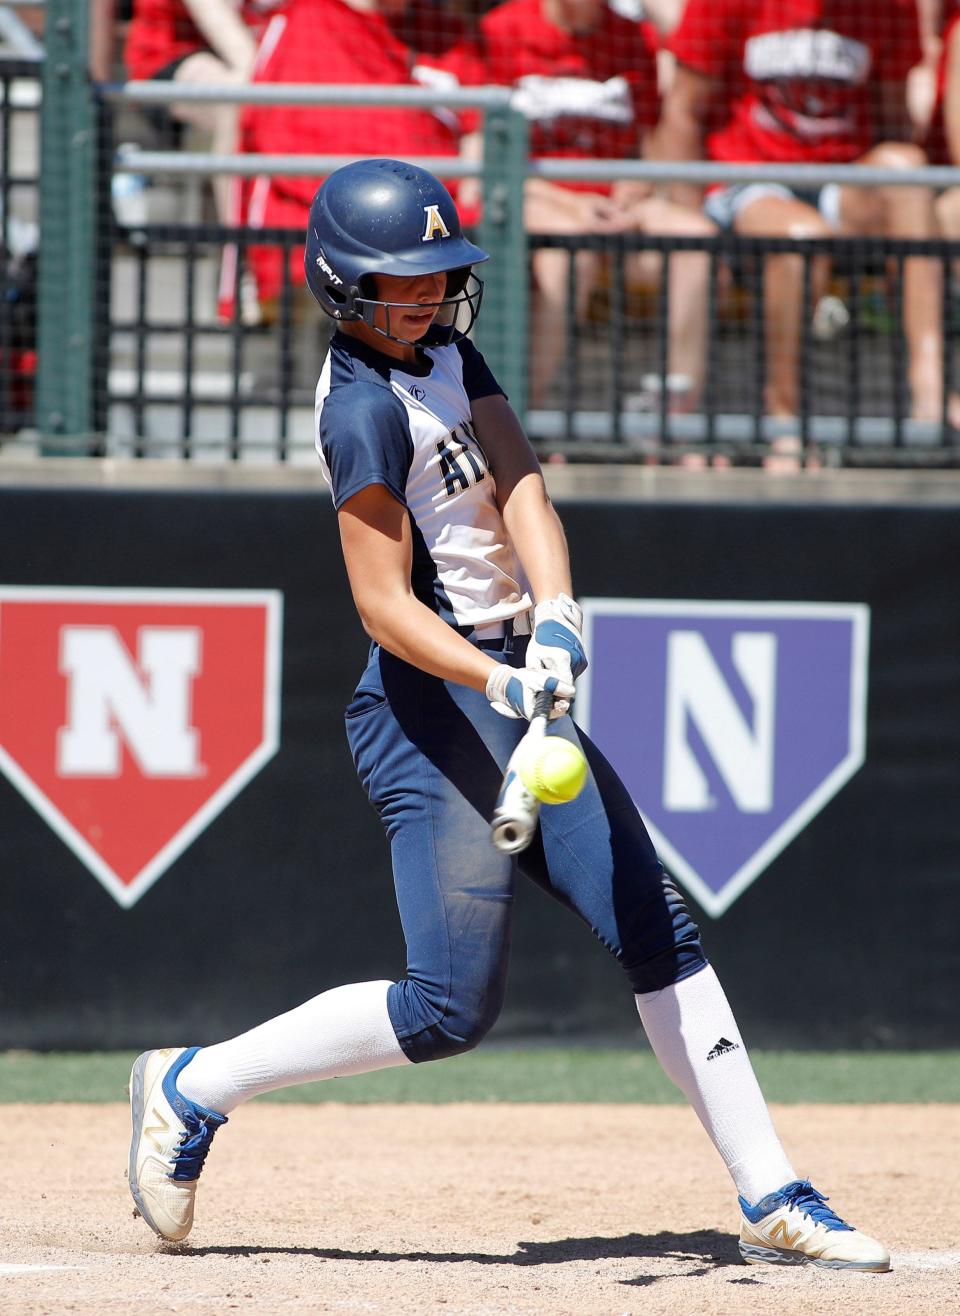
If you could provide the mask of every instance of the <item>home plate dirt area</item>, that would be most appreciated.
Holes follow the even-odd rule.
[[[0,1310],[3,1314],[305,1312],[500,1314],[787,1313],[887,1316],[952,1314],[960,1310],[960,1201],[955,1188],[960,1151],[960,1105],[774,1106],[774,1118],[799,1174],[810,1177],[840,1213],[887,1244],[894,1258],[890,1274],[840,1274],[815,1268],[744,1266],[737,1251],[738,1206],[724,1169],[689,1109],[672,1106],[551,1104],[285,1105],[256,1102],[235,1112],[214,1143],[200,1184],[195,1228],[187,1246],[162,1245],[134,1213],[125,1180],[129,1119],[124,1105],[7,1105],[0,1123]]]

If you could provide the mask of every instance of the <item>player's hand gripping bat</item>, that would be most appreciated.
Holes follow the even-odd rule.
[[[535,698],[533,715],[524,735],[513,752],[507,765],[491,822],[491,837],[494,847],[503,853],[511,854],[521,852],[531,843],[538,821],[540,802],[524,784],[519,773],[519,762],[545,736],[554,696],[547,691],[541,691]]]

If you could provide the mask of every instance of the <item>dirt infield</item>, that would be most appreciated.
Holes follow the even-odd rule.
[[[960,1210],[954,1184],[960,1157],[960,1105],[778,1107],[774,1117],[799,1173],[809,1174],[840,1211],[890,1246],[895,1269],[888,1275],[840,1275],[820,1270],[742,1266],[736,1248],[737,1209],[726,1174],[689,1110],[677,1107],[572,1105],[302,1106],[255,1103],[236,1112],[214,1146],[200,1189],[196,1226],[188,1247],[163,1247],[133,1214],[124,1178],[128,1113],[119,1105],[5,1106],[0,1124],[0,1313],[224,1313],[355,1312],[498,1316],[515,1313],[586,1314],[868,1313],[872,1316],[954,1313],[960,1308]]]

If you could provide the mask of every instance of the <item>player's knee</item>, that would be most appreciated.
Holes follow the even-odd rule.
[[[635,930],[623,958],[623,965],[635,993],[642,994],[661,990],[696,972],[708,963],[700,942],[699,930],[682,896],[670,878],[663,873],[658,894],[635,913]]]
[[[419,1063],[449,1058],[466,1053],[476,1048],[486,1036],[495,1020],[495,1016],[490,1018],[483,1016],[453,1019],[446,1015],[413,1037],[403,1040],[400,1044],[410,1060]]]
[[[447,1026],[443,1029],[445,1041],[444,1055],[454,1055],[463,1054],[476,1048],[485,1038],[496,1020],[499,1010],[493,1010],[447,1022]]]
[[[488,990],[480,992],[466,1001],[458,1000],[454,993],[440,1009],[430,1002],[416,983],[407,980],[397,986],[398,995],[406,997],[408,1023],[398,1031],[402,1048],[409,1059],[417,1063],[448,1058],[471,1051],[482,1042],[498,1018],[503,998],[503,985],[499,982],[490,984]]]

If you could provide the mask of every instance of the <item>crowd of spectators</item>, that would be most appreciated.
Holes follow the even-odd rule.
[[[182,0],[134,0],[124,50],[126,73],[131,80],[167,80],[178,85],[226,87],[241,86],[249,81],[257,55],[258,45],[271,11],[282,8],[282,0]],[[189,125],[206,132],[214,154],[229,154],[236,150],[238,107],[233,104],[174,102],[167,109],[154,112],[161,119],[167,115],[175,126]],[[231,186],[229,177],[218,174],[213,181],[218,218],[227,223],[231,213]]]
[[[515,88],[514,104],[530,121],[530,151],[533,156],[590,159],[630,158],[643,154],[646,138],[656,124],[659,98],[657,60],[659,34],[651,22],[622,16],[604,0],[506,0],[485,13],[478,25],[474,78]],[[563,234],[639,232],[673,236],[707,236],[714,230],[711,222],[693,209],[656,195],[651,187],[625,184],[557,183],[533,177],[525,185],[524,222],[530,232]],[[668,363],[670,377],[686,381],[684,402],[693,406],[703,383],[706,330],[704,312],[709,264],[703,254],[684,254],[672,259]],[[568,257],[562,249],[537,249],[532,256],[533,296],[529,393],[534,406],[542,402],[564,356],[565,341]],[[601,273],[602,259],[596,251],[581,250],[577,255],[577,313],[582,316]],[[470,136],[465,137],[464,149],[471,154]]]
[[[659,158],[799,164],[864,164],[900,171],[923,166],[927,160],[907,111],[908,75],[923,61],[916,0],[890,0],[882,6],[853,0],[689,0],[669,44],[677,66],[662,108],[654,151]],[[931,239],[939,234],[931,189],[898,185],[871,188],[831,185],[806,192],[776,184],[755,182],[707,189],[704,208],[719,226],[745,235],[818,238],[838,234]],[[940,419],[943,387],[939,262],[916,258],[906,261],[903,296],[912,415],[932,422]],[[768,257],[766,275],[767,411],[782,418],[796,415],[798,407],[797,361],[804,301],[801,258],[786,254]],[[813,300],[824,293],[830,267],[824,257],[813,262]]]
[[[252,0],[133,0],[124,52],[128,76],[185,82],[262,82],[453,86],[499,84],[514,88],[514,104],[530,122],[531,155],[591,159],[700,159],[742,163],[856,163],[902,170],[933,163],[960,163],[960,11],[952,0],[631,0]],[[808,192],[764,182],[706,188],[530,180],[525,187],[525,224],[532,232],[705,235],[724,230],[759,236],[873,235],[960,238],[960,188],[828,186]],[[479,157],[483,146],[478,113],[417,109],[248,106],[242,110],[174,104],[169,112],[177,122],[203,123],[217,151]],[[943,404],[943,350],[939,261],[911,258],[904,269],[903,311],[912,417],[937,421]],[[804,305],[800,259],[787,253],[766,258],[767,413],[788,419],[798,411],[797,363]],[[704,381],[707,257],[690,251],[670,259],[669,377],[679,382],[672,406],[695,409]],[[531,399],[542,403],[564,359],[568,273],[566,252],[540,249],[532,257]],[[303,226],[318,178],[263,177],[217,192],[217,213],[250,226]],[[269,309],[282,283],[282,254],[265,245],[251,253],[259,306]],[[596,251],[577,253],[577,313],[582,315],[604,266]],[[456,191],[466,224],[479,218],[480,188],[468,179]],[[827,290],[831,268],[825,255],[812,263],[813,304]],[[661,276],[656,260],[646,253],[628,278],[649,281]],[[960,427],[960,399],[950,398],[949,420]],[[290,265],[293,281],[303,281],[297,252]],[[228,277],[222,304],[228,310],[233,291]]]

